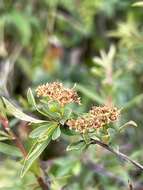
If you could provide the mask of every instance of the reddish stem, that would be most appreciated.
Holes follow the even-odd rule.
[[[9,123],[7,119],[8,118],[5,118],[1,116],[0,115],[0,120],[2,124],[2,126],[3,126],[5,131],[11,136],[14,141],[16,145],[19,149],[20,150],[24,157],[24,159],[27,155],[26,149],[25,148],[19,138],[11,131],[9,127]]]
[[[25,159],[27,155],[27,152],[24,146],[21,142],[19,138],[12,132],[11,132],[14,138],[15,143],[16,145],[20,150],[24,157]]]
[[[4,129],[12,138],[14,140],[15,144],[19,149],[23,155],[25,159],[27,155],[27,152],[24,146],[21,141],[16,134],[13,133],[13,131],[11,131],[9,127],[9,123],[7,119],[8,118],[5,118],[1,116],[0,117],[0,122],[1,122]],[[38,182],[40,186],[43,190],[49,190],[49,186],[45,183],[42,177],[38,176],[36,176]]]
[[[50,190],[49,186],[45,183],[42,177],[37,176],[37,180],[39,184],[43,190]]]

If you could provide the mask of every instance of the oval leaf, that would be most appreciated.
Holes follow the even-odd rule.
[[[2,98],[4,102],[9,113],[16,117],[17,118],[21,120],[22,120],[33,123],[42,123],[47,121],[37,119],[30,116],[24,113],[19,109],[12,104],[5,98],[4,97]]]
[[[60,137],[61,133],[60,127],[57,127],[54,132],[52,136],[52,140],[55,140]]]
[[[14,146],[4,143],[0,142],[0,152],[8,155],[18,157],[22,157],[22,155],[18,148]]]
[[[31,89],[29,88],[27,92],[27,98],[30,105],[36,107],[36,102]]]
[[[48,104],[49,111],[55,113],[55,112],[59,112],[60,110],[60,106],[58,102],[54,101],[50,102]]]
[[[24,163],[23,167],[21,171],[21,177],[23,177],[28,170],[29,170],[33,163],[41,154],[48,145],[51,140],[53,132],[54,132],[56,127],[58,126],[54,125],[51,127],[49,127],[47,135],[47,139],[44,140],[46,141],[40,141],[40,143],[37,139],[35,142],[28,154],[24,161]]]
[[[137,125],[134,121],[130,121],[126,123],[119,128],[119,132],[121,132],[127,128],[130,127],[137,127]]]
[[[39,127],[38,127],[31,132],[29,136],[31,137],[29,138],[38,138],[39,137],[48,130],[48,128],[51,124],[52,123],[49,123],[42,125]]]
[[[10,140],[8,137],[0,136],[0,141]]]
[[[86,148],[86,146],[85,142],[82,141],[78,141],[78,142],[73,143],[68,146],[66,150],[68,151],[77,150],[84,150],[82,149]]]
[[[68,127],[64,125],[64,126],[61,127],[62,134],[63,132],[65,135],[72,136],[79,135],[79,133],[73,130],[69,129],[69,127]]]

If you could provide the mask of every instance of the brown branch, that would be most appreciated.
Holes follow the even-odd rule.
[[[19,138],[12,132],[11,133],[12,135],[16,146],[18,147],[22,154],[23,154],[24,158],[26,158],[27,154],[27,152],[24,146]]]
[[[2,125],[5,131],[10,135],[13,140],[14,140],[15,144],[19,150],[20,150],[23,155],[24,158],[26,158],[27,154],[27,152],[24,146],[18,136],[14,133],[13,132],[9,127],[9,123],[7,119],[8,118],[5,118],[1,116],[0,117],[0,123],[2,123]],[[45,183],[43,178],[39,176],[37,176],[35,175],[37,180],[39,184],[42,189],[43,190],[50,190],[49,186]]]
[[[44,181],[42,177],[36,176],[38,182],[40,186],[43,190],[50,190],[50,188]]]
[[[98,140],[91,139],[90,145],[91,144],[96,144],[100,146],[109,151],[115,155],[119,158],[122,158],[123,160],[131,163],[138,168],[143,171],[143,165],[140,164],[134,160],[130,158],[126,155],[122,153],[119,151],[114,150],[113,148],[106,144]]]
[[[23,154],[24,158],[27,156],[27,152],[24,146],[21,141],[16,135],[14,132],[13,134],[13,132],[9,127],[9,123],[7,119],[8,118],[5,118],[1,116],[0,117],[0,122],[1,122],[4,129],[11,137],[12,140],[14,140],[15,144],[21,152]]]

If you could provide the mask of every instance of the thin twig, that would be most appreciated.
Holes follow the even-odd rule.
[[[43,190],[50,190],[49,186],[45,183],[42,177],[36,176],[37,178],[37,180],[40,186]]]
[[[11,139],[13,139],[16,145],[19,149],[23,155],[25,159],[26,155],[27,157],[27,152],[24,146],[21,141],[16,135],[14,132],[13,134],[13,132],[9,127],[9,123],[7,119],[8,118],[5,118],[1,116],[0,117],[0,122],[1,122],[4,129],[11,137]]]
[[[97,144],[107,150],[111,152],[117,156],[118,157],[123,159],[123,160],[131,163],[141,170],[143,171],[143,165],[142,165],[136,161],[130,158],[126,155],[122,153],[119,151],[117,151],[108,145],[98,140],[91,139],[90,145],[91,144]]]

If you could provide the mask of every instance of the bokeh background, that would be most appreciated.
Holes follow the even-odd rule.
[[[80,113],[85,112],[93,105],[103,105],[110,101],[122,110],[120,125],[130,120],[136,121],[138,128],[131,127],[114,139],[113,138],[112,146],[120,148],[121,151],[143,164],[143,68],[143,7],[133,7],[132,4],[136,2],[132,0],[25,0],[0,0],[0,94],[14,100],[28,112],[31,112],[26,99],[26,92],[30,86],[33,90],[38,85],[44,83],[58,80],[71,87],[76,83],[76,88],[82,99],[82,106],[74,109]],[[74,139],[63,137],[59,142],[53,143],[47,148],[41,158],[44,165],[52,180],[52,190],[131,190],[132,186],[136,190],[143,190],[143,173],[129,164],[123,162],[101,148],[97,147],[92,147],[84,153],[72,152],[66,154],[65,149],[66,145]],[[28,190],[34,188],[35,178],[29,173],[22,179],[19,178],[19,172],[20,166],[15,159],[0,153],[0,190]],[[21,122],[16,119],[10,118],[10,124],[17,132],[22,139],[26,138],[28,131],[24,122]]]

